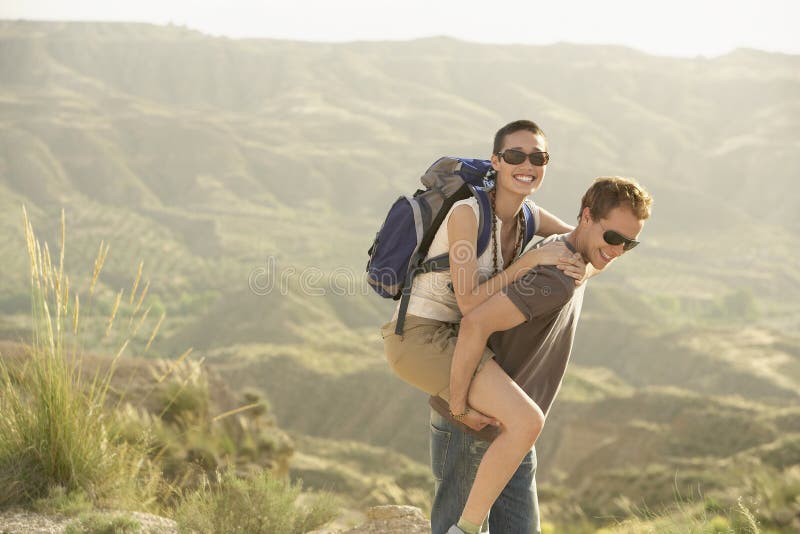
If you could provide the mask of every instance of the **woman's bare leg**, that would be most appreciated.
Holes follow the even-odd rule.
[[[483,522],[491,507],[538,437],[544,423],[544,416],[541,410],[533,401],[502,369],[495,361],[489,359],[474,377],[469,388],[468,401],[469,405],[488,416],[494,417],[501,423],[499,435],[488,448],[480,464],[463,512],[462,517],[470,522],[478,525]]]

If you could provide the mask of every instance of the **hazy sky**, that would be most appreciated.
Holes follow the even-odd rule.
[[[402,40],[434,35],[447,35],[470,41],[505,43],[549,44],[561,41],[598,44],[622,44],[656,54],[686,56],[723,54],[740,46],[800,55],[800,39],[797,24],[800,19],[800,0],[550,0],[546,2],[534,0],[396,0],[70,0],[0,0],[0,19],[91,20],[123,20],[184,25],[211,34],[235,37],[265,37],[320,41],[379,40]]]

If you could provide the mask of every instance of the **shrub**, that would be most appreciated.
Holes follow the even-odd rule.
[[[302,534],[329,522],[336,514],[332,498],[325,494],[312,497],[306,506],[297,503],[301,488],[300,484],[291,484],[278,479],[266,470],[247,479],[240,478],[231,470],[223,472],[214,483],[208,480],[197,490],[186,495],[178,505],[175,518],[181,532],[194,532],[202,534],[239,532],[251,534]]]
[[[705,528],[705,532],[709,534],[727,534],[731,532],[731,526],[729,521],[727,518],[717,515],[708,520],[707,524]]]
[[[65,534],[137,534],[141,532],[141,523],[133,518],[125,515],[108,515],[100,513],[88,513],[82,515],[76,520],[69,523],[66,527]]]
[[[164,421],[190,426],[194,423],[204,423],[208,420],[209,404],[208,387],[202,374],[195,382],[177,383],[173,382],[168,384],[162,394],[163,408],[160,415]]]
[[[51,488],[48,496],[34,501],[32,508],[36,511],[48,515],[58,514],[68,516],[75,516],[81,513],[91,510],[92,504],[90,500],[83,491],[79,491],[68,492],[62,487],[56,486]]]

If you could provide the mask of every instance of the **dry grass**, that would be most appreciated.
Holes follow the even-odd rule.
[[[160,485],[160,474],[149,461],[143,444],[129,443],[119,439],[118,421],[114,413],[105,408],[115,366],[128,344],[128,339],[123,340],[108,367],[87,377],[83,374],[83,358],[76,342],[80,335],[79,294],[71,292],[69,279],[64,270],[66,227],[62,211],[60,251],[57,264],[52,261],[49,246],[38,241],[25,211],[22,211],[29,260],[34,325],[33,344],[22,366],[11,371],[5,362],[0,362],[0,437],[0,504],[30,504],[49,495],[56,488],[85,494],[97,505],[149,508],[153,505]],[[91,297],[109,248],[101,246],[94,267],[89,293]],[[107,333],[111,331],[118,306],[116,304],[108,322]]]
[[[263,416],[263,401],[211,408],[207,376],[201,361],[190,361],[191,348],[171,363],[141,365],[129,358],[120,366],[122,356],[147,317],[150,307],[142,309],[149,281],[137,296],[144,267],[140,261],[126,304],[120,289],[104,325],[106,340],[117,344],[111,359],[101,360],[81,350],[80,294],[73,292],[64,268],[66,228],[63,212],[59,258],[54,263],[49,246],[38,241],[24,209],[22,213],[29,259],[34,327],[31,347],[0,345],[0,350],[14,353],[0,359],[0,490],[0,506],[15,505],[37,508],[55,507],[64,512],[94,507],[175,512],[198,522],[199,532],[216,532],[230,524],[229,506],[240,512],[243,519],[257,517],[262,524],[276,527],[248,532],[303,532],[328,520],[334,514],[328,498],[314,499],[308,509],[295,504],[300,488],[284,483],[260,467],[256,475],[244,480],[231,471],[190,491],[180,490],[177,481],[167,482],[164,475],[166,451],[182,438],[183,466],[177,470],[202,476],[218,468],[216,458],[219,444],[235,451],[238,442],[251,443],[252,457],[268,449],[281,458],[285,450],[276,450],[275,436],[269,433],[271,421]],[[110,247],[101,242],[85,299],[91,311],[98,281]],[[134,381],[150,380],[146,387],[137,382],[137,403],[160,405],[154,416],[135,410],[125,399]],[[165,318],[163,312],[148,338],[145,350],[151,346]],[[183,494],[179,511],[171,510],[179,493]],[[125,377],[115,376],[121,367],[129,384],[119,384]],[[205,458],[212,462],[204,467],[197,462]],[[125,323],[127,332],[115,332]]]

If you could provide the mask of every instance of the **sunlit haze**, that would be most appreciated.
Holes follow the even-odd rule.
[[[210,34],[236,38],[251,37],[315,41],[404,40],[430,36],[445,35],[464,40],[491,43],[546,44],[560,42],[625,45],[653,54],[675,56],[716,56],[741,47],[796,54],[800,53],[800,38],[795,26],[800,17],[800,3],[790,0],[771,0],[732,2],[718,0],[702,1],[674,0],[670,1],[608,0],[604,2],[569,0],[550,2],[510,0],[487,3],[466,2],[455,0],[406,0],[402,2],[382,0],[306,0],[302,2],[243,0],[140,0],[136,2],[113,0],[81,0],[70,2],[58,0],[4,0],[0,5],[0,19],[131,21],[181,25]]]

